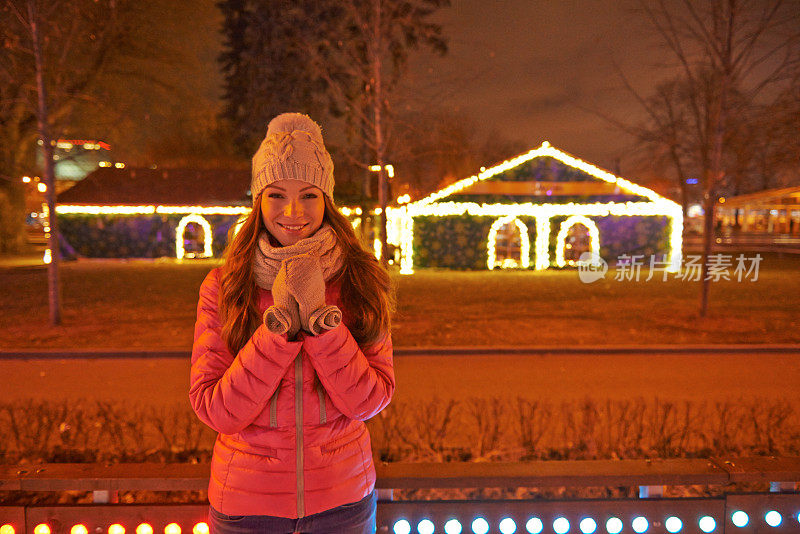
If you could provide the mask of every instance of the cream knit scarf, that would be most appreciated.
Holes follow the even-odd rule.
[[[318,231],[292,245],[275,247],[270,244],[269,237],[267,231],[261,231],[258,240],[258,246],[255,252],[252,266],[256,284],[263,289],[271,290],[275,278],[283,260],[301,254],[310,253],[319,257],[325,281],[331,279],[339,270],[342,264],[342,251],[332,227],[327,224],[323,224]]]

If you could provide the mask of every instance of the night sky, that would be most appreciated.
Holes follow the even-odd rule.
[[[665,55],[640,16],[631,11],[634,1],[596,0],[518,0],[512,1],[456,0],[436,17],[450,41],[450,51],[444,58],[427,54],[414,56],[405,84],[405,92],[413,97],[409,104],[423,106],[439,101],[475,120],[484,132],[499,131],[505,137],[535,147],[546,139],[562,149],[607,168],[615,169],[617,157],[623,174],[639,172],[630,151],[631,139],[592,111],[603,113],[622,121],[634,122],[643,115],[633,96],[623,88],[615,64],[642,94],[648,94],[657,80],[666,77],[664,68],[656,65]],[[156,10],[154,24],[147,31],[176,51],[176,62],[162,71],[166,82],[176,85],[177,93],[166,95],[156,89],[143,88],[140,102],[131,104],[132,120],[148,125],[140,130],[146,136],[162,131],[188,110],[200,114],[219,107],[220,76],[216,58],[223,42],[219,30],[222,19],[212,0],[192,1],[178,0]],[[142,140],[132,139],[129,146]]]

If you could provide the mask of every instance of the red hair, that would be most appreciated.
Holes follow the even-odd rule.
[[[331,226],[335,234],[343,256],[343,267],[328,281],[340,284],[340,306],[350,320],[348,327],[358,344],[366,344],[376,341],[390,330],[390,315],[394,306],[393,292],[389,275],[373,255],[362,246],[348,219],[341,214],[328,196],[324,195],[325,206],[323,220]],[[225,260],[221,270],[221,284],[219,314],[222,325],[222,335],[229,349],[235,354],[245,345],[262,321],[256,302],[256,286],[252,270],[252,264],[261,230],[266,231],[262,221],[259,196],[253,209],[234,236],[232,227],[224,256]]]

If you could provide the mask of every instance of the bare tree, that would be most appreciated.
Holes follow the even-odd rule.
[[[800,2],[796,0],[710,0],[703,2],[688,0],[639,0],[641,11],[676,60],[680,74],[678,83],[685,106],[680,115],[672,117],[670,107],[674,101],[665,93],[650,102],[659,117],[652,121],[654,138],[660,137],[666,146],[675,148],[675,161],[684,164],[687,160],[696,164],[703,193],[703,205],[705,210],[702,285],[700,303],[700,316],[707,315],[709,287],[708,266],[713,242],[715,210],[721,188],[730,177],[730,162],[725,159],[726,139],[733,127],[735,116],[796,78],[800,57]],[[676,127],[688,125],[689,137],[686,129]]]
[[[319,42],[305,44],[313,69],[325,82],[333,100],[344,113],[352,137],[356,139],[357,150],[345,154],[351,161],[366,170],[371,168],[378,169],[378,204],[381,210],[380,239],[382,246],[382,261],[387,262],[386,210],[388,203],[387,155],[392,135],[394,89],[405,68],[409,51],[421,44],[441,53],[446,52],[446,44],[439,26],[428,19],[438,9],[449,4],[449,0],[350,0],[336,3],[338,12],[326,18],[330,22]],[[365,173],[364,192],[368,191],[369,175]]]
[[[0,126],[11,142],[3,145],[0,172],[6,179],[17,180],[21,169],[32,169],[37,144],[41,145],[44,155],[44,173],[49,219],[48,245],[51,252],[51,261],[48,267],[49,317],[52,325],[61,324],[59,269],[60,250],[55,198],[56,190],[53,162],[53,132],[62,131],[81,105],[94,99],[92,91],[98,81],[113,66],[115,61],[136,51],[137,45],[133,42],[131,25],[138,8],[133,0],[1,0],[0,7],[4,41],[0,62]]]

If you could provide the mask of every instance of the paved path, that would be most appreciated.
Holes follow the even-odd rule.
[[[673,400],[713,400],[762,397],[773,399],[785,399],[793,403],[800,401],[800,356],[796,354],[766,353],[698,354],[559,354],[523,356],[511,355],[405,356],[395,358],[398,387],[395,399],[408,401],[433,398],[501,397],[514,398],[518,396],[556,401],[580,399],[588,396],[597,399],[654,398]],[[0,360],[0,403],[24,397],[51,399],[90,398],[161,405],[187,402],[189,363],[184,359],[128,359],[107,360],[93,359],[71,360]]]

